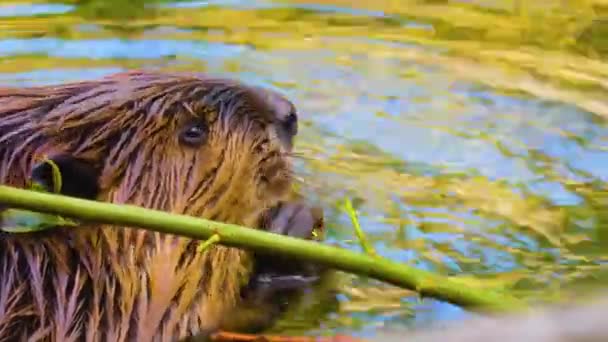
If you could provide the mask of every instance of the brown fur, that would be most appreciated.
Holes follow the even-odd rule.
[[[276,94],[232,81],[191,74],[164,74],[149,72],[129,72],[110,76],[100,80],[28,89],[0,88],[0,183],[24,187],[34,164],[41,157],[64,153],[87,161],[99,171],[100,200],[141,206],[254,227],[261,213],[276,204],[287,194],[291,179],[291,168],[287,156],[291,143],[277,134],[276,119],[280,111],[292,108],[290,103]],[[247,251],[216,245],[203,254],[195,252],[196,242],[189,239],[121,227],[88,225],[39,235],[0,235],[0,341],[29,340],[78,341],[171,341],[217,327],[222,316],[238,302],[240,286],[247,281],[251,266]],[[187,118],[204,117],[210,128],[207,142],[201,148],[189,148],[179,144],[176,134]]]

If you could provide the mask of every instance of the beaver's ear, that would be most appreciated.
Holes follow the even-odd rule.
[[[99,184],[98,186],[100,172],[92,163],[66,154],[60,154],[50,158],[58,167],[61,177],[62,184],[60,193],[63,195],[88,199],[94,199],[98,196],[99,190]],[[41,162],[34,165],[32,169],[31,180],[44,186],[47,191],[52,192],[55,185],[53,179],[53,167],[47,162]]]

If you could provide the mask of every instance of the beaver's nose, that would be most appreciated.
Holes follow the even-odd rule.
[[[286,145],[290,146],[294,137],[298,132],[298,117],[295,105],[285,97],[276,91],[256,86],[252,88],[268,106],[269,111],[264,112],[271,116],[269,118],[277,132],[280,138]]]
[[[285,130],[288,135],[292,137],[296,135],[298,131],[298,120],[297,113],[293,110],[283,117],[279,119],[281,123],[282,128]]]

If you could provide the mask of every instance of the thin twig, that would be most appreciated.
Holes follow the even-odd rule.
[[[350,218],[357,236],[360,244],[365,253],[371,256],[376,256],[377,254],[374,249],[366,238],[365,234],[361,228],[357,216],[357,214],[351,203],[350,199],[346,198],[344,205],[344,207]]]

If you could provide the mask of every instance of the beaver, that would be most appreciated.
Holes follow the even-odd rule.
[[[46,159],[58,165],[63,181],[60,194],[121,204],[128,204],[246,226],[301,238],[310,238],[323,213],[293,195],[293,142],[298,130],[298,115],[294,104],[277,92],[235,80],[194,73],[172,73],[152,71],[126,71],[94,80],[27,88],[0,88],[0,183],[23,188],[33,181],[53,189],[53,177]],[[76,227],[62,227],[37,234],[0,234],[0,340],[164,341],[181,339],[228,327],[245,329],[247,323],[232,324],[240,312],[239,307],[256,293],[251,281],[264,274],[271,276],[297,274],[299,266],[288,263],[275,269],[269,265],[273,260],[244,249],[214,245],[202,252],[196,250],[200,241],[131,227],[83,223]],[[262,315],[254,315],[260,328],[272,323]],[[294,289],[314,279],[314,275],[290,285]]]

